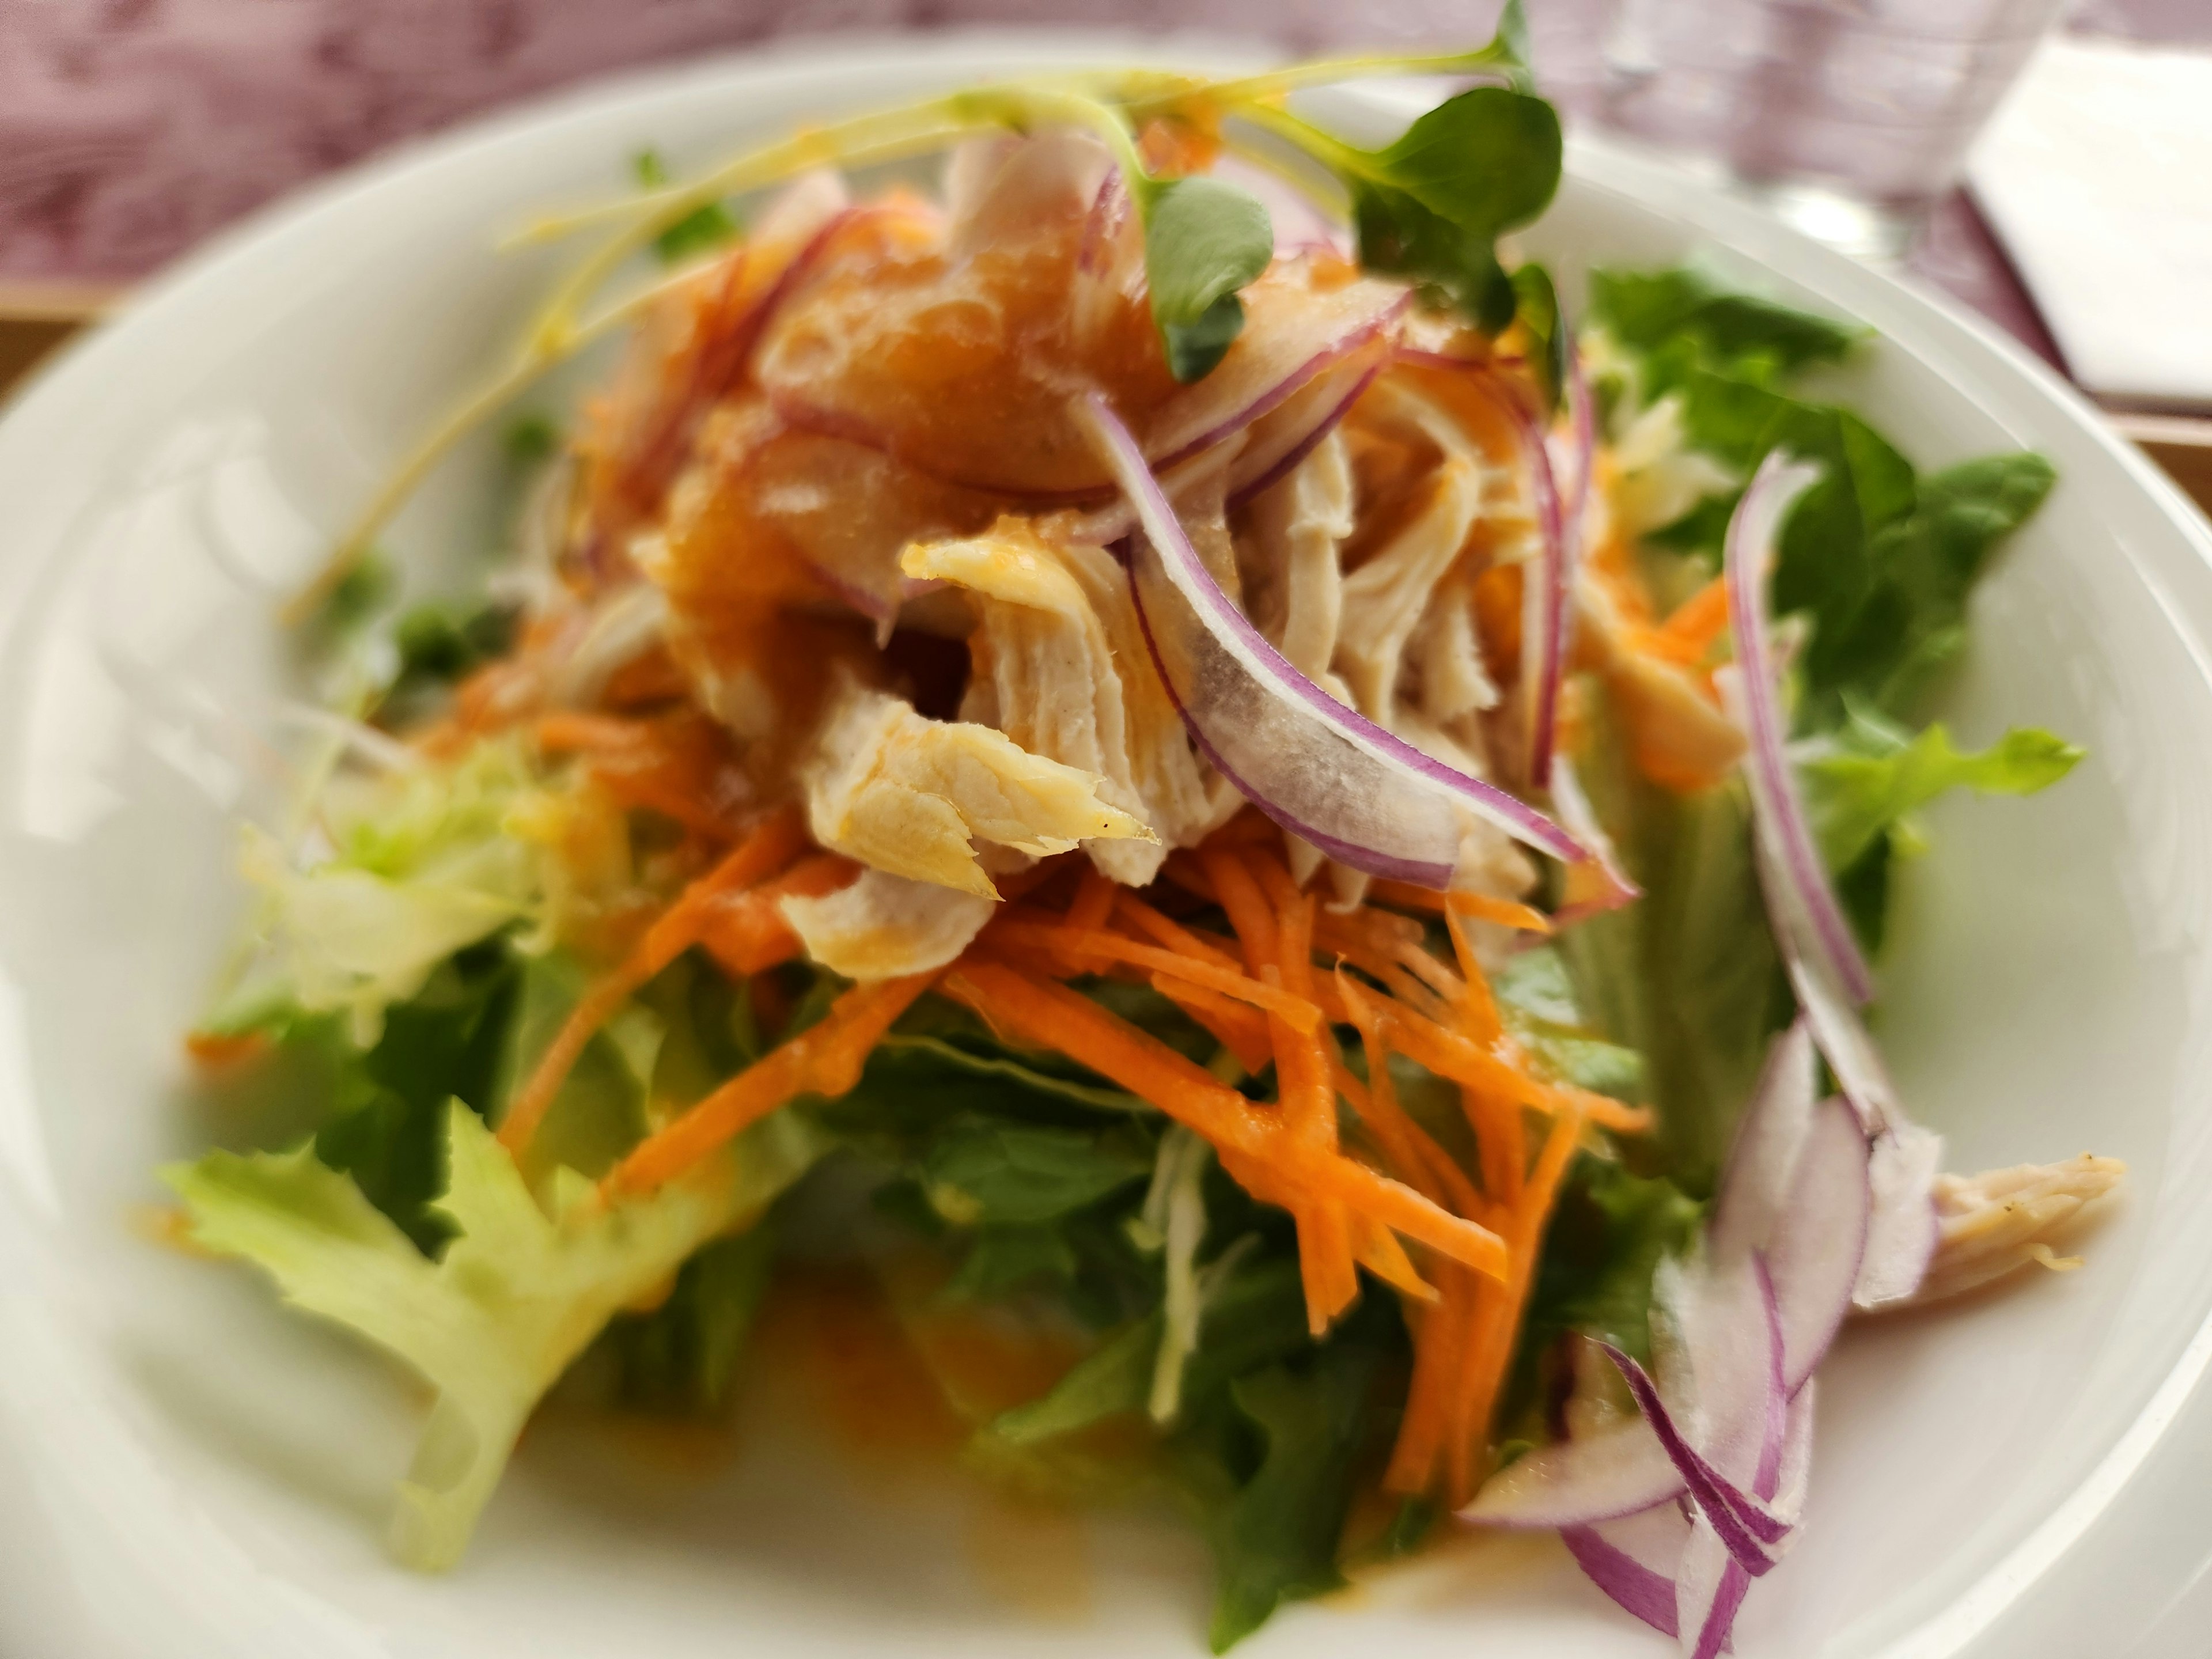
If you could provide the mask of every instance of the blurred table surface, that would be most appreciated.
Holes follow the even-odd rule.
[[[507,101],[589,76],[795,34],[971,25],[1108,27],[1261,36],[1289,51],[1464,40],[1486,32],[1496,0],[0,0],[0,388],[135,281],[250,209],[325,170]],[[1909,271],[1990,317],[2063,372],[2063,361],[2003,253],[1966,194],[1954,191],[1938,209],[1908,260]],[[1613,0],[1528,0],[1540,75],[1571,118],[1594,102],[1601,74],[1600,40]],[[2069,12],[2072,29],[2142,40],[2212,44],[2212,0],[2081,0]],[[2212,506],[2212,422],[2118,419],[2204,501]]]

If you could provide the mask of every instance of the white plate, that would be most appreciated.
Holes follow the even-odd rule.
[[[392,1569],[375,1540],[414,1424],[408,1390],[343,1340],[282,1316],[250,1278],[151,1248],[128,1224],[158,1160],[191,1148],[178,1048],[238,909],[232,812],[252,792],[282,647],[269,609],[442,399],[495,361],[551,258],[494,258],[488,241],[522,207],[620,188],[628,156],[647,141],[688,162],[764,130],[993,70],[1098,56],[1101,44],[969,36],[781,52],[615,84],[421,146],[321,187],[193,259],[46,374],[0,425],[0,1647],[24,1659],[427,1656],[906,1652],[1193,1655],[1201,1650],[1205,1567],[1192,1539],[1131,1519],[1091,1527],[1091,1613],[1057,1620],[990,1588],[969,1534],[1021,1529],[957,1492],[858,1471],[763,1422],[706,1470],[623,1455],[609,1431],[556,1423],[526,1444],[463,1569],[436,1581]],[[1662,261],[1702,246],[1802,300],[1866,320],[1885,337],[1839,388],[1925,465],[2017,444],[2051,454],[2063,483],[1985,586],[1949,717],[1978,740],[2012,720],[2044,722],[2087,744],[2093,758],[2066,786],[2031,803],[1951,803],[1933,815],[1936,851],[1908,872],[1885,1027],[1907,1093],[1968,1167],[2099,1150],[2131,1161],[2132,1200],[2080,1273],[1953,1313],[1854,1331],[1828,1367],[1809,1534],[1751,1601],[1738,1650],[1761,1656],[2120,1654],[2173,1604],[2207,1559],[2212,1518],[2195,1484],[2212,1449],[2212,1409],[2189,1396],[2212,1348],[2212,824],[2203,769],[2212,750],[2212,537],[2179,496],[2051,377],[1987,330],[1646,164],[1588,150],[1532,246],[1569,273],[1592,259]],[[1291,1610],[1246,1650],[1256,1659],[1370,1645],[1401,1655],[1658,1656],[1667,1646],[1601,1601],[1547,1540],[1449,1552],[1340,1604]],[[464,546],[489,522],[485,453],[424,497],[399,541]]]

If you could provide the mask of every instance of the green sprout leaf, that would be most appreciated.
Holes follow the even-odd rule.
[[[1262,274],[1273,258],[1273,234],[1266,207],[1250,193],[1226,181],[1202,176],[1139,185],[1136,192],[1145,219],[1146,272],[1152,307],[1176,380],[1187,384],[1201,378],[1218,364],[1242,329],[1244,313],[1237,292]]]
[[[664,230],[653,240],[654,251],[664,264],[672,264],[718,246],[733,239],[740,232],[738,222],[720,202],[709,202]],[[633,165],[640,185],[648,189],[659,189],[672,182],[666,167],[657,151],[648,147],[637,154]]]

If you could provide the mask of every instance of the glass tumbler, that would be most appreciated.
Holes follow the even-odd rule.
[[[1609,0],[1597,114],[1604,126],[1651,142],[1713,173],[1810,234],[1865,258],[1898,258],[1930,205],[1959,179],[1968,145],[2063,9],[2066,0]]]

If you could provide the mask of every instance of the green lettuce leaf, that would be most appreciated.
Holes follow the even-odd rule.
[[[666,1414],[705,1417],[723,1410],[732,1399],[738,1364],[766,1290],[775,1245],[775,1228],[766,1219],[742,1233],[709,1242],[684,1263],[668,1299],[648,1314],[617,1316],[604,1334],[617,1361],[620,1399],[628,1407]]]
[[[2063,780],[2083,756],[2081,749],[2038,728],[2014,728],[1984,750],[1960,751],[1942,723],[1930,724],[1915,737],[1863,710],[1854,710],[1832,750],[1800,763],[1799,773],[1825,860],[1838,873],[1854,865],[1884,832],[1905,823],[1909,815],[1954,788],[1965,787],[1984,793],[2026,795]]]
[[[347,1178],[319,1163],[310,1148],[246,1156],[221,1152],[162,1172],[187,1209],[193,1239],[204,1249],[249,1261],[273,1277],[285,1302],[354,1330],[414,1369],[438,1394],[410,1470],[400,1485],[390,1537],[399,1559],[427,1571],[455,1564],[526,1419],[539,1399],[614,1315],[661,1286],[702,1244],[750,1223],[826,1149],[826,1140],[799,1115],[781,1112],[743,1135],[729,1152],[641,1201],[602,1209],[580,1176],[556,1181],[551,1215],[532,1197],[514,1164],[477,1115],[456,1101],[447,1110],[447,1188],[437,1206],[455,1236],[433,1262]]]
[[[1242,1376],[1228,1389],[1237,1414],[1262,1444],[1257,1468],[1208,1514],[1206,1529],[1217,1561],[1216,1603],[1208,1638],[1214,1653],[1222,1653],[1256,1629],[1285,1601],[1323,1595],[1344,1584],[1336,1555],[1359,1457],[1374,1433],[1370,1401],[1379,1353],[1364,1342],[1333,1342],[1301,1370],[1280,1365]]]

